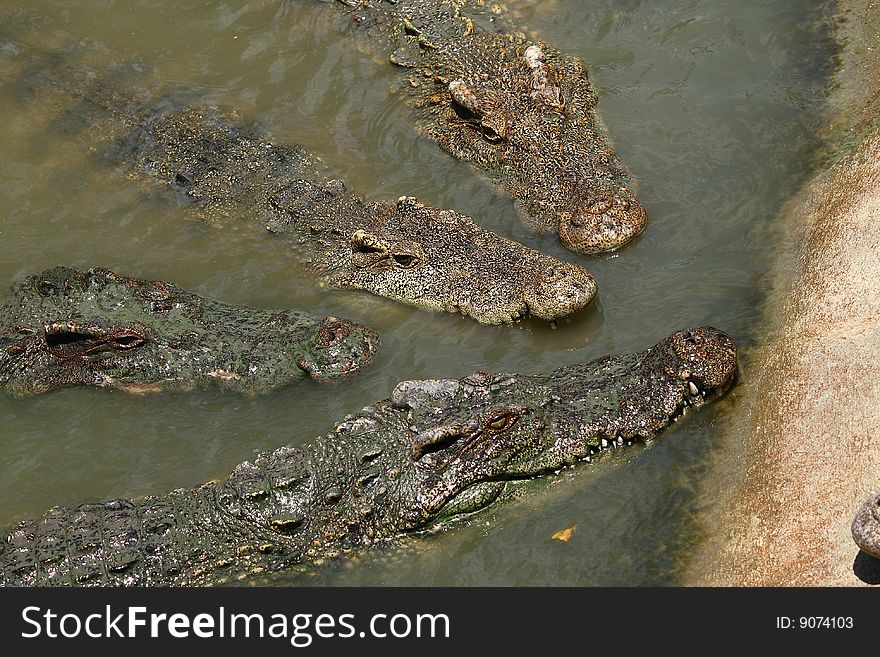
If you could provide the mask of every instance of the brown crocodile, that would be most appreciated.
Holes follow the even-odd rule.
[[[70,66],[64,52],[46,54],[24,45],[10,42],[0,52],[21,97],[45,107],[61,106],[67,121],[88,126],[86,140],[101,156],[131,175],[175,189],[199,216],[215,224],[244,218],[290,240],[295,247],[291,253],[321,284],[331,288],[361,290],[429,310],[459,313],[486,324],[508,323],[526,316],[552,321],[584,309],[597,293],[594,277],[581,266],[555,258],[483,229],[468,217],[453,211],[426,206],[408,195],[391,202],[365,202],[328,173],[318,158],[298,147],[275,143],[265,132],[215,108],[192,107],[167,96],[136,99],[120,91],[95,72]]]
[[[414,109],[419,130],[454,156],[485,172],[512,199],[525,224],[541,232],[557,232],[564,247],[581,254],[617,250],[642,232],[647,222],[646,211],[632,190],[632,179],[610,145],[596,112],[597,99],[582,59],[566,55],[544,43],[531,41],[513,27],[500,3],[475,0],[337,0],[333,4],[348,13],[392,63],[402,70],[400,90]]]

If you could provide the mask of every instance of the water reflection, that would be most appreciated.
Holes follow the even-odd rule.
[[[663,3],[556,0],[550,10],[535,2],[518,7],[523,21],[555,47],[584,57],[600,96],[599,109],[620,155],[635,174],[652,223],[638,242],[618,254],[584,261],[596,276],[601,292],[592,310],[552,328],[530,320],[511,327],[485,327],[457,317],[428,313],[360,294],[321,290],[292,269],[285,245],[249,227],[208,228],[192,220],[174,196],[120,177],[83,148],[89,135],[85,126],[59,124],[58,107],[23,115],[13,90],[0,86],[0,177],[3,181],[0,282],[60,264],[83,268],[101,265],[136,277],[172,280],[185,289],[229,302],[268,307],[301,307],[318,314],[340,314],[381,330],[385,349],[353,386],[306,386],[256,399],[200,392],[139,398],[93,390],[69,390],[27,401],[0,399],[0,523],[41,513],[54,504],[159,493],[223,476],[258,450],[309,441],[345,414],[385,395],[403,378],[460,377],[476,369],[537,372],[612,352],[641,350],[679,327],[712,324],[727,330],[743,347],[754,341],[763,278],[774,247],[772,217],[808,169],[829,55],[821,37],[811,31],[811,12],[794,0],[733,3],[711,0]],[[258,2],[207,7],[181,2],[76,3],[7,1],[3,32],[50,49],[81,40],[81,52],[101,71],[116,63],[140,62],[142,89],[187,88],[194,99],[231,109],[269,129],[275,141],[298,143],[317,154],[368,200],[407,195],[473,216],[485,227],[564,259],[575,259],[551,237],[535,236],[521,226],[511,204],[470,169],[411,131],[406,108],[393,91],[396,71],[349,32],[334,30],[335,14],[323,3]],[[714,420],[735,404],[735,395],[684,423],[651,448],[636,450],[566,474],[543,491],[446,533],[411,543],[403,559],[376,551],[357,563],[327,567],[310,581],[319,583],[472,584],[659,584],[673,582],[696,537],[691,521],[706,455],[718,441]],[[550,540],[553,533],[576,522],[579,530],[568,544]]]

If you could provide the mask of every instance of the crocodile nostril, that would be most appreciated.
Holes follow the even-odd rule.
[[[321,329],[318,336],[318,342],[324,346],[330,346],[335,343],[346,338],[350,332],[348,327],[344,324],[340,322],[332,322]]]
[[[124,334],[110,340],[114,346],[125,349],[131,348],[139,346],[146,341],[140,336],[132,334]]]
[[[563,272],[554,267],[552,267],[545,271],[543,278],[544,283],[555,283],[559,281],[564,278]]]
[[[590,214],[602,214],[608,211],[612,206],[615,203],[616,197],[606,195],[593,199],[585,204],[583,208],[584,211]]]
[[[585,220],[580,213],[574,213],[566,211],[560,211],[557,215],[561,226],[576,227],[583,227],[585,224]]]

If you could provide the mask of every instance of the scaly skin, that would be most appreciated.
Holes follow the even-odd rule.
[[[851,530],[854,541],[862,551],[880,560],[880,493],[874,495],[864,503],[856,515],[852,523]]]
[[[594,253],[618,249],[643,231],[647,214],[632,190],[630,177],[606,140],[595,110],[597,100],[582,60],[565,55],[543,43],[534,43],[510,28],[497,2],[488,6],[478,0],[400,0],[392,4],[381,0],[336,0],[385,50],[392,63],[403,69],[400,88],[415,111],[417,124],[423,133],[453,155],[486,172],[494,182],[515,200],[516,206],[526,224],[541,232],[557,232],[564,247],[579,253]]]
[[[590,460],[603,450],[654,437],[690,408],[699,407],[727,391],[736,372],[736,347],[727,335],[711,326],[680,331],[641,353],[601,358],[538,375],[474,373],[460,380],[401,381],[388,398],[345,418],[334,430],[305,448],[283,447],[237,466],[228,479],[158,497],[82,505],[73,509],[55,508],[40,519],[21,521],[7,530],[0,551],[0,580],[7,585],[214,585],[335,556],[342,551],[413,532],[431,530],[524,492],[527,482],[583,460]]]
[[[585,308],[597,293],[593,275],[580,266],[554,258],[480,228],[473,220],[456,212],[424,206],[411,196],[392,202],[367,203],[345,189],[343,182],[326,176],[317,159],[297,147],[277,145],[259,131],[242,126],[218,110],[189,108],[169,101],[140,103],[113,90],[98,78],[33,53],[19,58],[35,70],[18,72],[21,98],[34,94],[41,106],[62,105],[66,115],[90,126],[100,152],[133,175],[173,188],[196,206],[199,215],[215,223],[244,217],[290,239],[298,247],[292,252],[322,284],[334,288],[361,290],[428,310],[461,313],[485,324],[509,323],[527,315],[552,321]]]
[[[214,218],[242,212],[258,220],[272,232],[295,240],[308,268],[330,287],[362,290],[430,310],[461,313],[485,324],[508,323],[528,315],[552,321],[583,309],[597,293],[592,274],[572,263],[561,261],[480,228],[472,219],[455,212],[425,206],[412,197],[402,197],[394,203],[366,203],[346,190],[342,181],[321,177],[315,160],[301,149],[279,146],[234,124],[215,110],[184,109],[140,124],[132,139],[118,147],[114,157],[137,163],[135,168],[179,189],[198,204],[200,212]]]
[[[319,318],[300,311],[258,309],[226,304],[189,293],[169,283],[128,278],[98,267],[84,272],[58,266],[27,278],[14,289],[12,298],[0,307],[0,389],[23,396],[72,385],[94,385],[138,392],[217,386],[247,393],[262,393],[307,376],[323,382],[348,376],[370,363],[380,343],[376,332],[362,325],[334,317]]]

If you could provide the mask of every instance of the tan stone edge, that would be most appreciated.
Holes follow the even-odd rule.
[[[708,538],[682,583],[696,585],[798,586],[855,585],[880,582],[880,562],[867,561],[852,541],[849,528],[856,511],[872,491],[880,490],[880,119],[880,2],[851,1],[838,3],[842,19],[836,30],[843,50],[829,106],[829,166],[807,183],[779,217],[786,242],[775,265],[759,343],[742,364],[742,383],[735,393],[737,405],[724,430],[729,433],[712,475],[703,482],[701,495],[715,501],[702,511],[701,523]]]

